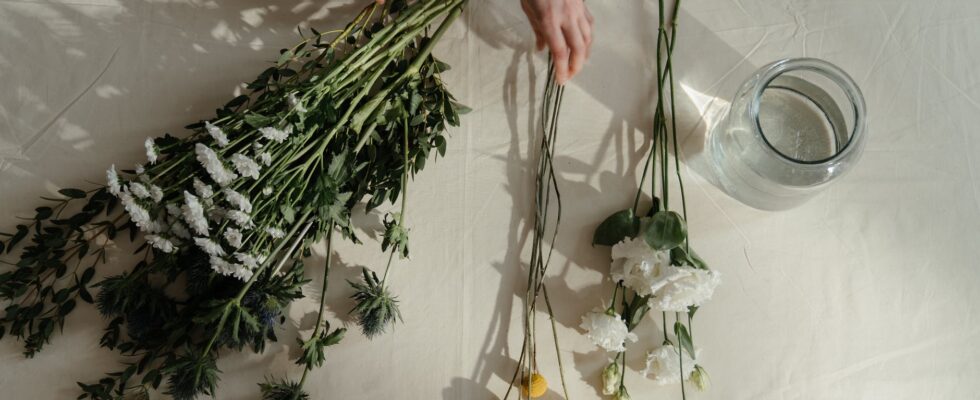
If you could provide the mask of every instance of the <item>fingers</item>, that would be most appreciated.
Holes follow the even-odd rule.
[[[376,4],[381,5],[383,5],[385,2],[385,0],[376,0]]]
[[[570,79],[569,62],[570,53],[564,36],[562,27],[556,23],[551,23],[546,26],[548,45],[551,49],[552,56],[556,75],[556,81],[562,85]]]
[[[562,29],[565,41],[570,50],[567,79],[569,79],[581,70],[586,58],[587,48],[583,35],[577,23],[571,23]],[[565,81],[558,80],[560,84],[564,84]]]
[[[586,49],[586,59],[590,57],[591,53],[592,37],[592,23],[585,18],[581,18],[578,22],[579,29],[582,33],[582,36],[585,43]]]
[[[521,3],[522,8],[528,18],[536,39],[536,49],[539,51],[543,50],[546,44],[545,36],[540,25],[538,16],[528,4],[526,0],[522,0]]]

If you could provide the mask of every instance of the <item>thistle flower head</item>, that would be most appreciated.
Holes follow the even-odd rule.
[[[363,333],[369,338],[373,338],[385,332],[389,326],[393,326],[396,319],[401,320],[401,315],[398,305],[398,300],[384,286],[375,273],[371,272],[365,268],[363,272],[363,282],[348,282],[356,291],[351,297],[357,302],[351,313],[361,328]]]
[[[274,382],[267,382],[259,384],[262,396],[262,400],[309,400],[310,398],[308,394],[302,390],[302,386],[297,382],[285,380]]]

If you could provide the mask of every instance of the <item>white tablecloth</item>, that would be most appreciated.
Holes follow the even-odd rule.
[[[723,285],[695,319],[696,340],[713,384],[710,391],[690,395],[698,399],[980,399],[980,283],[978,229],[980,225],[980,137],[980,4],[974,1],[856,0],[689,0],[682,5],[676,59],[691,235],[698,252],[725,277]],[[431,164],[410,186],[408,223],[412,228],[412,260],[394,265],[393,284],[406,319],[394,332],[370,342],[354,329],[340,345],[329,349],[326,365],[314,373],[309,387],[315,399],[489,399],[502,395],[519,354],[531,200],[534,117],[545,75],[544,57],[529,52],[533,42],[516,0],[473,0],[464,18],[440,45],[436,53],[455,67],[448,77],[460,100],[475,109],[453,133],[447,158]],[[8,228],[37,205],[37,196],[86,181],[101,181],[109,163],[130,164],[142,159],[142,141],[207,117],[296,38],[294,27],[301,23],[326,30],[344,23],[359,6],[337,1],[0,0],[0,222]],[[611,296],[607,249],[590,247],[591,232],[602,217],[631,203],[652,117],[656,5],[655,1],[589,0],[596,22],[596,40],[589,65],[567,88],[557,162],[565,209],[548,286],[556,311],[570,391],[575,399],[598,398],[599,371],[607,360],[578,330],[580,315]],[[863,89],[868,105],[870,136],[864,156],[855,171],[808,204],[787,212],[759,212],[727,197],[706,179],[700,161],[700,111],[713,110],[753,69],[780,57],[817,56],[843,67]],[[33,360],[25,360],[12,340],[0,342],[0,399],[75,398],[75,381],[96,381],[121,359],[97,345],[103,322],[88,305],[70,316],[65,332]],[[308,298],[293,306],[283,341],[260,355],[226,354],[218,399],[258,399],[256,383],[266,376],[297,376],[295,331],[308,336],[316,299]],[[355,278],[361,264],[382,269],[384,257],[371,240],[363,246],[341,245],[328,300],[332,323],[343,323],[351,303],[344,278]],[[640,376],[642,351],[632,351],[626,381],[634,398],[680,398],[678,386],[658,387]],[[650,319],[639,328],[641,350],[653,348],[661,342],[660,322]],[[542,369],[555,391],[559,388],[554,352],[541,352]],[[379,228],[378,215],[357,218],[362,227]],[[543,330],[541,349],[551,349],[550,333]],[[120,249],[118,266],[129,265]]]

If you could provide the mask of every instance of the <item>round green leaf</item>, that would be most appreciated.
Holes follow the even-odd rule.
[[[677,247],[683,243],[686,237],[686,226],[681,216],[675,212],[671,211],[661,211],[653,215],[653,217],[646,219],[642,231],[643,239],[653,248],[659,250],[668,250]]]
[[[626,209],[615,213],[606,218],[597,228],[594,234],[593,241],[593,245],[613,246],[626,238],[633,237],[637,234],[640,225],[639,220],[634,215],[632,209]]]

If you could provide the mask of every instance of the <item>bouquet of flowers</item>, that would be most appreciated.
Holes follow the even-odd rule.
[[[365,267],[362,281],[351,282],[356,305],[351,314],[369,338],[382,333],[401,316],[386,277],[394,255],[409,256],[404,203],[407,184],[434,153],[445,154],[447,126],[456,126],[465,108],[455,102],[439,75],[449,67],[432,56],[433,48],[464,7],[466,0],[390,0],[384,5],[370,5],[342,30],[322,34],[312,28],[298,45],[282,50],[276,62],[248,84],[250,94],[236,97],[217,110],[214,118],[187,126],[191,133],[182,139],[168,135],[145,140],[147,164],[130,169],[108,168],[106,185],[88,190],[64,188],[32,217],[0,240],[0,254],[22,249],[0,274],[0,298],[7,303],[0,324],[0,336],[9,335],[23,341],[28,358],[41,350],[79,301],[95,303],[108,322],[100,344],[124,356],[124,366],[94,384],[79,383],[85,399],[146,398],[166,380],[166,392],[178,400],[214,395],[219,376],[216,360],[224,349],[262,351],[268,341],[276,341],[276,326],[284,322],[283,310],[301,295],[306,282],[303,260],[314,242],[326,238],[328,251],[321,294],[326,291],[333,235],[358,242],[350,219],[353,207],[365,200],[367,210],[402,199],[401,212],[385,215],[382,250],[392,254],[381,278]],[[310,370],[323,364],[325,348],[341,341],[346,330],[325,323],[322,295],[320,313],[311,338],[297,338],[303,351],[296,363],[305,367],[302,379],[265,382],[260,385],[264,399],[307,399],[302,387]],[[96,281],[96,267],[107,262],[107,249],[127,234],[140,260],[125,272]]]
[[[707,265],[692,249],[686,226],[687,211],[680,171],[676,126],[674,122],[674,91],[671,57],[676,35],[676,27],[666,32],[664,0],[659,0],[659,27],[657,45],[657,61],[658,95],[649,154],[641,178],[644,184],[649,174],[653,203],[645,214],[638,211],[643,187],[638,188],[632,208],[616,212],[604,220],[595,230],[593,245],[613,246],[610,276],[616,285],[609,303],[583,316],[581,326],[596,345],[615,355],[613,360],[602,372],[603,394],[622,400],[630,399],[624,380],[627,344],[638,341],[634,330],[651,311],[660,313],[664,339],[661,346],[648,352],[644,374],[659,384],[681,383],[682,398],[686,398],[685,381],[690,380],[701,390],[707,386],[707,374],[698,362],[698,351],[693,344],[692,320],[699,307],[711,298],[720,281],[720,274],[709,269]],[[674,169],[680,193],[681,215],[670,209],[670,165],[668,154],[671,145],[674,153]],[[677,1],[669,21],[674,25],[680,5]],[[673,314],[672,339],[668,330],[668,314]],[[664,105],[669,102],[669,112]]]

